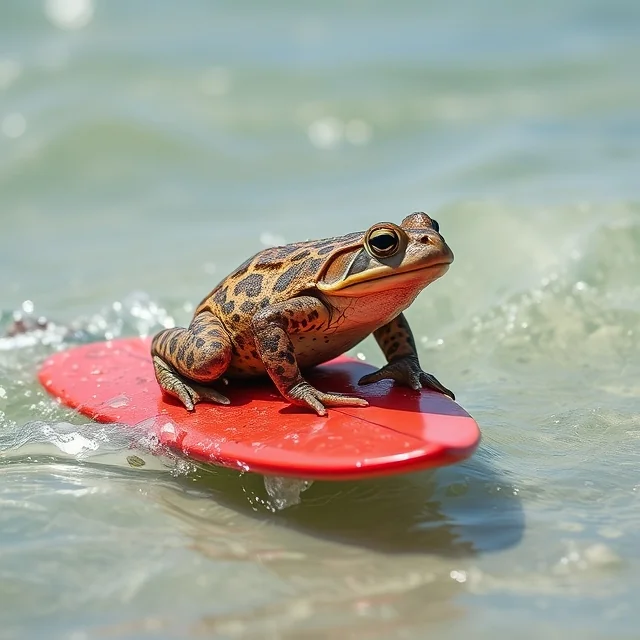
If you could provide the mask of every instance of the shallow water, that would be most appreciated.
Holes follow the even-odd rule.
[[[344,2],[305,3],[155,2],[150,9],[120,0],[12,1],[0,6],[0,328],[7,329],[15,312],[47,316],[57,325],[0,342],[0,638],[180,637],[259,638],[377,638],[537,637],[637,638],[640,579],[640,169],[640,4],[630,1],[504,2]],[[429,473],[358,483],[315,483],[300,496],[301,503],[279,511],[260,477],[190,464],[159,449],[140,431],[93,425],[54,404],[35,383],[36,368],[53,350],[107,337],[150,334],[163,326],[187,323],[194,304],[229,270],[266,244],[345,233],[387,218],[397,222],[414,209],[434,213],[457,258],[448,274],[422,294],[408,312],[425,366],[450,387],[483,428],[483,445],[467,463]],[[355,350],[377,365],[383,358],[369,339]]]

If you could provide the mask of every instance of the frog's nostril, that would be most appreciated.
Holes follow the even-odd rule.
[[[429,244],[431,241],[429,236],[427,235],[420,237],[420,242],[424,244]]]

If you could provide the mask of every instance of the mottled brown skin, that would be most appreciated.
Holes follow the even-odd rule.
[[[282,395],[293,404],[307,407],[324,416],[329,406],[367,406],[365,399],[318,391],[303,378],[301,371],[336,357],[373,333],[388,362],[378,371],[363,377],[358,383],[365,384],[388,378],[415,389],[430,388],[454,398],[453,394],[433,376],[421,370],[411,329],[402,313],[426,285],[445,274],[454,256],[440,234],[437,222],[424,213],[412,213],[399,225],[381,222],[366,231],[324,240],[303,242],[267,249],[250,258],[226,278],[198,305],[189,328],[166,329],[155,336],[151,348],[157,380],[164,391],[178,398],[190,412],[199,400],[228,404],[229,400],[210,385],[215,381],[268,374]]]

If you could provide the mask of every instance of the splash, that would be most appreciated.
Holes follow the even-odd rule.
[[[39,346],[63,348],[71,344],[113,339],[118,337],[131,335],[148,336],[161,329],[175,326],[174,316],[143,292],[133,292],[121,300],[117,300],[93,314],[80,317],[67,323],[63,323],[36,312],[36,306],[32,300],[25,300],[18,310],[0,313],[0,351],[8,351]]]
[[[312,485],[312,481],[293,478],[288,478],[273,476],[264,476],[264,485],[273,505],[278,510],[282,510],[300,504],[301,500],[301,494],[305,491]]]
[[[38,420],[21,425],[15,424],[5,424],[0,432],[0,463],[37,462],[44,460],[64,460],[70,462],[86,462],[128,468],[143,468],[147,470],[168,470],[174,475],[184,475],[192,470],[193,466],[160,444],[153,430],[153,418],[132,426],[115,423],[103,424],[91,422],[76,424],[67,421],[49,422]]]

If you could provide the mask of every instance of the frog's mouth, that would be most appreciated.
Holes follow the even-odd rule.
[[[340,281],[331,283],[321,281],[316,285],[322,293],[351,297],[401,288],[409,288],[422,289],[445,274],[448,270],[451,262],[445,260],[432,264],[411,269],[399,270],[382,265],[376,268],[360,273],[351,275]]]

